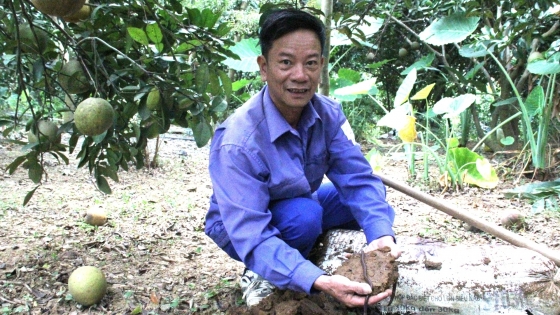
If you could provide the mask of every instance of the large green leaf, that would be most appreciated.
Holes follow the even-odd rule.
[[[413,68],[407,75],[399,87],[396,93],[396,95],[394,101],[394,106],[395,108],[399,106],[408,100],[409,97],[417,78],[417,72],[415,68]]]
[[[476,30],[479,21],[479,17],[468,17],[463,13],[458,13],[439,19],[435,21],[423,31],[419,35],[421,40],[433,45],[443,45],[453,43],[459,43],[465,39]]]
[[[224,64],[232,69],[239,71],[246,72],[254,72],[259,71],[259,67],[256,61],[257,57],[262,54],[258,46],[258,39],[254,38],[249,38],[240,41],[231,47],[231,51],[238,56],[239,56],[240,60],[229,58],[223,61]]]
[[[435,54],[434,53],[430,53],[420,59],[403,71],[402,70],[401,75],[406,75],[412,71],[412,69],[420,70],[429,69],[434,69],[431,65],[435,58]]]
[[[483,188],[495,188],[499,182],[494,168],[478,154],[466,148],[462,147],[460,148],[449,149],[450,166],[453,172],[457,173],[461,176],[463,176],[463,182]]]
[[[542,113],[542,109],[544,108],[545,102],[544,89],[539,85],[533,88],[533,89],[527,98],[525,102],[525,106],[526,106],[529,117],[533,117],[538,114]]]
[[[433,112],[437,114],[444,114],[443,118],[449,118],[457,116],[470,106],[476,100],[476,96],[473,94],[465,94],[452,98],[448,97],[440,99],[433,107]]]
[[[334,96],[357,95],[373,94],[377,94],[376,83],[376,78],[371,78],[373,79],[366,80],[352,85],[337,89],[334,92]]]
[[[545,60],[539,60],[532,62],[527,65],[527,70],[533,74],[544,75],[548,75],[553,74],[560,73],[560,61],[554,58],[550,58]]]
[[[195,141],[198,147],[202,147],[211,139],[212,135],[213,134],[211,125],[204,119],[202,119],[195,127],[193,130],[193,134],[195,139]]]

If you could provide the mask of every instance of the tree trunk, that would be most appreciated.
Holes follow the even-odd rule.
[[[322,0],[321,4],[321,8],[324,15],[322,19],[326,29],[326,39],[324,47],[324,51],[323,55],[325,62],[321,74],[321,82],[319,85],[319,93],[328,97],[330,88],[329,69],[330,49],[330,45],[331,27],[333,4],[333,0]]]
[[[398,260],[399,278],[394,300],[391,306],[384,306],[384,301],[379,305],[382,313],[414,314],[421,309],[420,314],[462,314],[485,315],[501,313],[506,314],[557,314],[560,301],[560,273],[557,266],[549,259],[534,251],[509,245],[484,245],[448,244],[415,237],[397,237],[398,243],[403,252]],[[366,244],[365,237],[362,231],[340,230],[332,230],[327,232],[314,256],[318,258],[315,262],[320,268],[330,274],[341,265],[346,253],[359,253]]]

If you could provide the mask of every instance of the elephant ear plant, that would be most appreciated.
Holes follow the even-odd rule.
[[[415,163],[416,147],[421,148],[424,165],[423,178],[427,183],[430,179],[429,168],[429,162],[434,160],[439,171],[439,177],[444,184],[445,188],[449,187],[457,189],[462,188],[464,183],[471,184],[483,188],[494,188],[499,182],[495,171],[488,160],[467,148],[463,147],[458,147],[459,143],[458,139],[454,136],[459,131],[460,114],[477,100],[474,94],[465,94],[454,97],[443,98],[436,103],[431,110],[435,115],[441,115],[442,124],[445,128],[445,135],[443,139],[432,132],[428,123],[428,114],[424,125],[416,122],[414,110],[409,101],[409,96],[416,79],[416,70],[412,69],[407,75],[397,92],[394,109],[381,118],[377,125],[389,127],[395,129],[403,143],[394,146],[392,150],[403,147],[409,162],[408,167],[411,180],[415,177]],[[423,88],[410,99],[426,101],[434,85],[432,84]],[[443,156],[437,152],[443,147]],[[416,131],[417,125],[421,131]],[[419,143],[415,140],[420,137]],[[426,107],[430,111],[428,103]]]

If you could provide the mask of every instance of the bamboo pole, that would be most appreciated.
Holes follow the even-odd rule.
[[[497,237],[516,246],[533,250],[552,260],[558,266],[560,266],[560,254],[544,245],[536,243],[502,227],[495,224],[473,216],[450,205],[434,197],[406,185],[390,179],[382,175],[375,173],[383,182],[384,184],[420,201],[467,223],[481,230]]]

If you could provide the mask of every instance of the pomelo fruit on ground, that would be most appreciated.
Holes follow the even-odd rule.
[[[114,111],[111,105],[105,99],[91,97],[79,103],[74,113],[74,122],[78,130],[83,134],[91,136],[96,136],[106,131],[113,125]]]
[[[23,52],[27,53],[31,53],[42,54],[45,50],[48,44],[49,39],[47,33],[43,30],[36,26],[32,29],[28,24],[19,26],[19,33],[21,48]]]
[[[98,303],[103,298],[106,293],[107,287],[106,279],[102,271],[96,267],[92,266],[82,266],[73,271],[68,280],[68,288],[74,300],[78,303],[84,306],[89,306]]]
[[[37,127],[35,131],[36,132],[32,132],[33,128],[29,130],[28,135],[28,142],[33,143],[38,142],[40,137],[43,137],[43,141],[48,141],[52,143],[57,144],[61,142],[61,136],[57,135],[58,131],[58,128],[55,123],[45,120],[41,120],[37,122]]]
[[[77,94],[85,92],[90,89],[90,84],[80,62],[76,59],[72,59],[65,63],[62,67],[58,75],[60,85],[67,93],[72,94]]]
[[[61,17],[67,16],[72,14],[80,10],[84,4],[86,0],[31,0],[34,6],[41,12],[45,14],[50,15]]]
[[[76,12],[70,15],[63,17],[63,20],[67,22],[76,23],[83,21],[89,18],[91,13],[91,6],[87,5],[89,1],[86,0],[84,5]]]
[[[147,108],[150,110],[156,110],[160,108],[161,99],[161,95],[160,92],[157,87],[154,87],[149,93],[147,97],[146,104]]]

